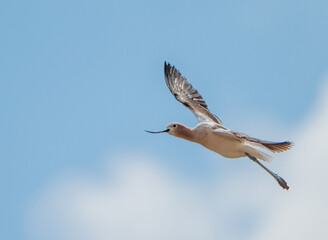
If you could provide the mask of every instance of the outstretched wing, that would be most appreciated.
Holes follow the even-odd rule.
[[[271,151],[271,152],[278,153],[290,150],[293,145],[291,142],[287,141],[281,142],[277,142],[267,141],[251,137],[245,134],[233,131],[231,131],[233,135],[234,134],[237,137],[244,140],[246,144],[252,145],[252,146],[264,148]]]
[[[166,83],[171,92],[175,98],[191,111],[195,115],[199,122],[212,121],[217,123],[222,124],[221,120],[210,112],[206,103],[200,95],[197,90],[193,88],[191,84],[189,84],[185,77],[181,76],[181,74],[175,67],[170,65],[165,62],[164,66],[164,70]]]

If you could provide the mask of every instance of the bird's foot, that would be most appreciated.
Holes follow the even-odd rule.
[[[280,186],[284,189],[289,190],[289,186],[288,186],[286,181],[278,175],[276,174],[274,174],[276,179]]]

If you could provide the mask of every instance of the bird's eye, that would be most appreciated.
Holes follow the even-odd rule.
[[[173,124],[172,127],[176,127],[176,124]]]

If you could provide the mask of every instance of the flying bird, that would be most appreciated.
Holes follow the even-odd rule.
[[[167,133],[176,137],[182,138],[189,141],[197,143],[227,158],[236,158],[247,157],[259,165],[275,179],[283,189],[289,190],[289,187],[284,179],[264,166],[258,159],[268,162],[272,160],[271,156],[259,150],[258,148],[262,148],[270,151],[274,153],[278,153],[286,151],[292,147],[292,143],[288,141],[278,142],[267,141],[251,137],[245,134],[231,130],[225,127],[220,119],[209,111],[207,104],[198,92],[181,74],[175,67],[165,62],[164,67],[165,80],[167,85],[173,96],[193,113],[196,117],[199,123],[194,128],[190,128],[180,123],[175,122],[169,124],[165,130],[156,132],[154,132],[145,130],[150,133]]]

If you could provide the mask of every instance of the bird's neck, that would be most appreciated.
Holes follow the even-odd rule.
[[[195,142],[195,137],[192,129],[185,126],[182,130],[181,128],[181,132],[180,130],[179,132],[176,136],[180,138],[182,138],[189,141],[194,142]]]

